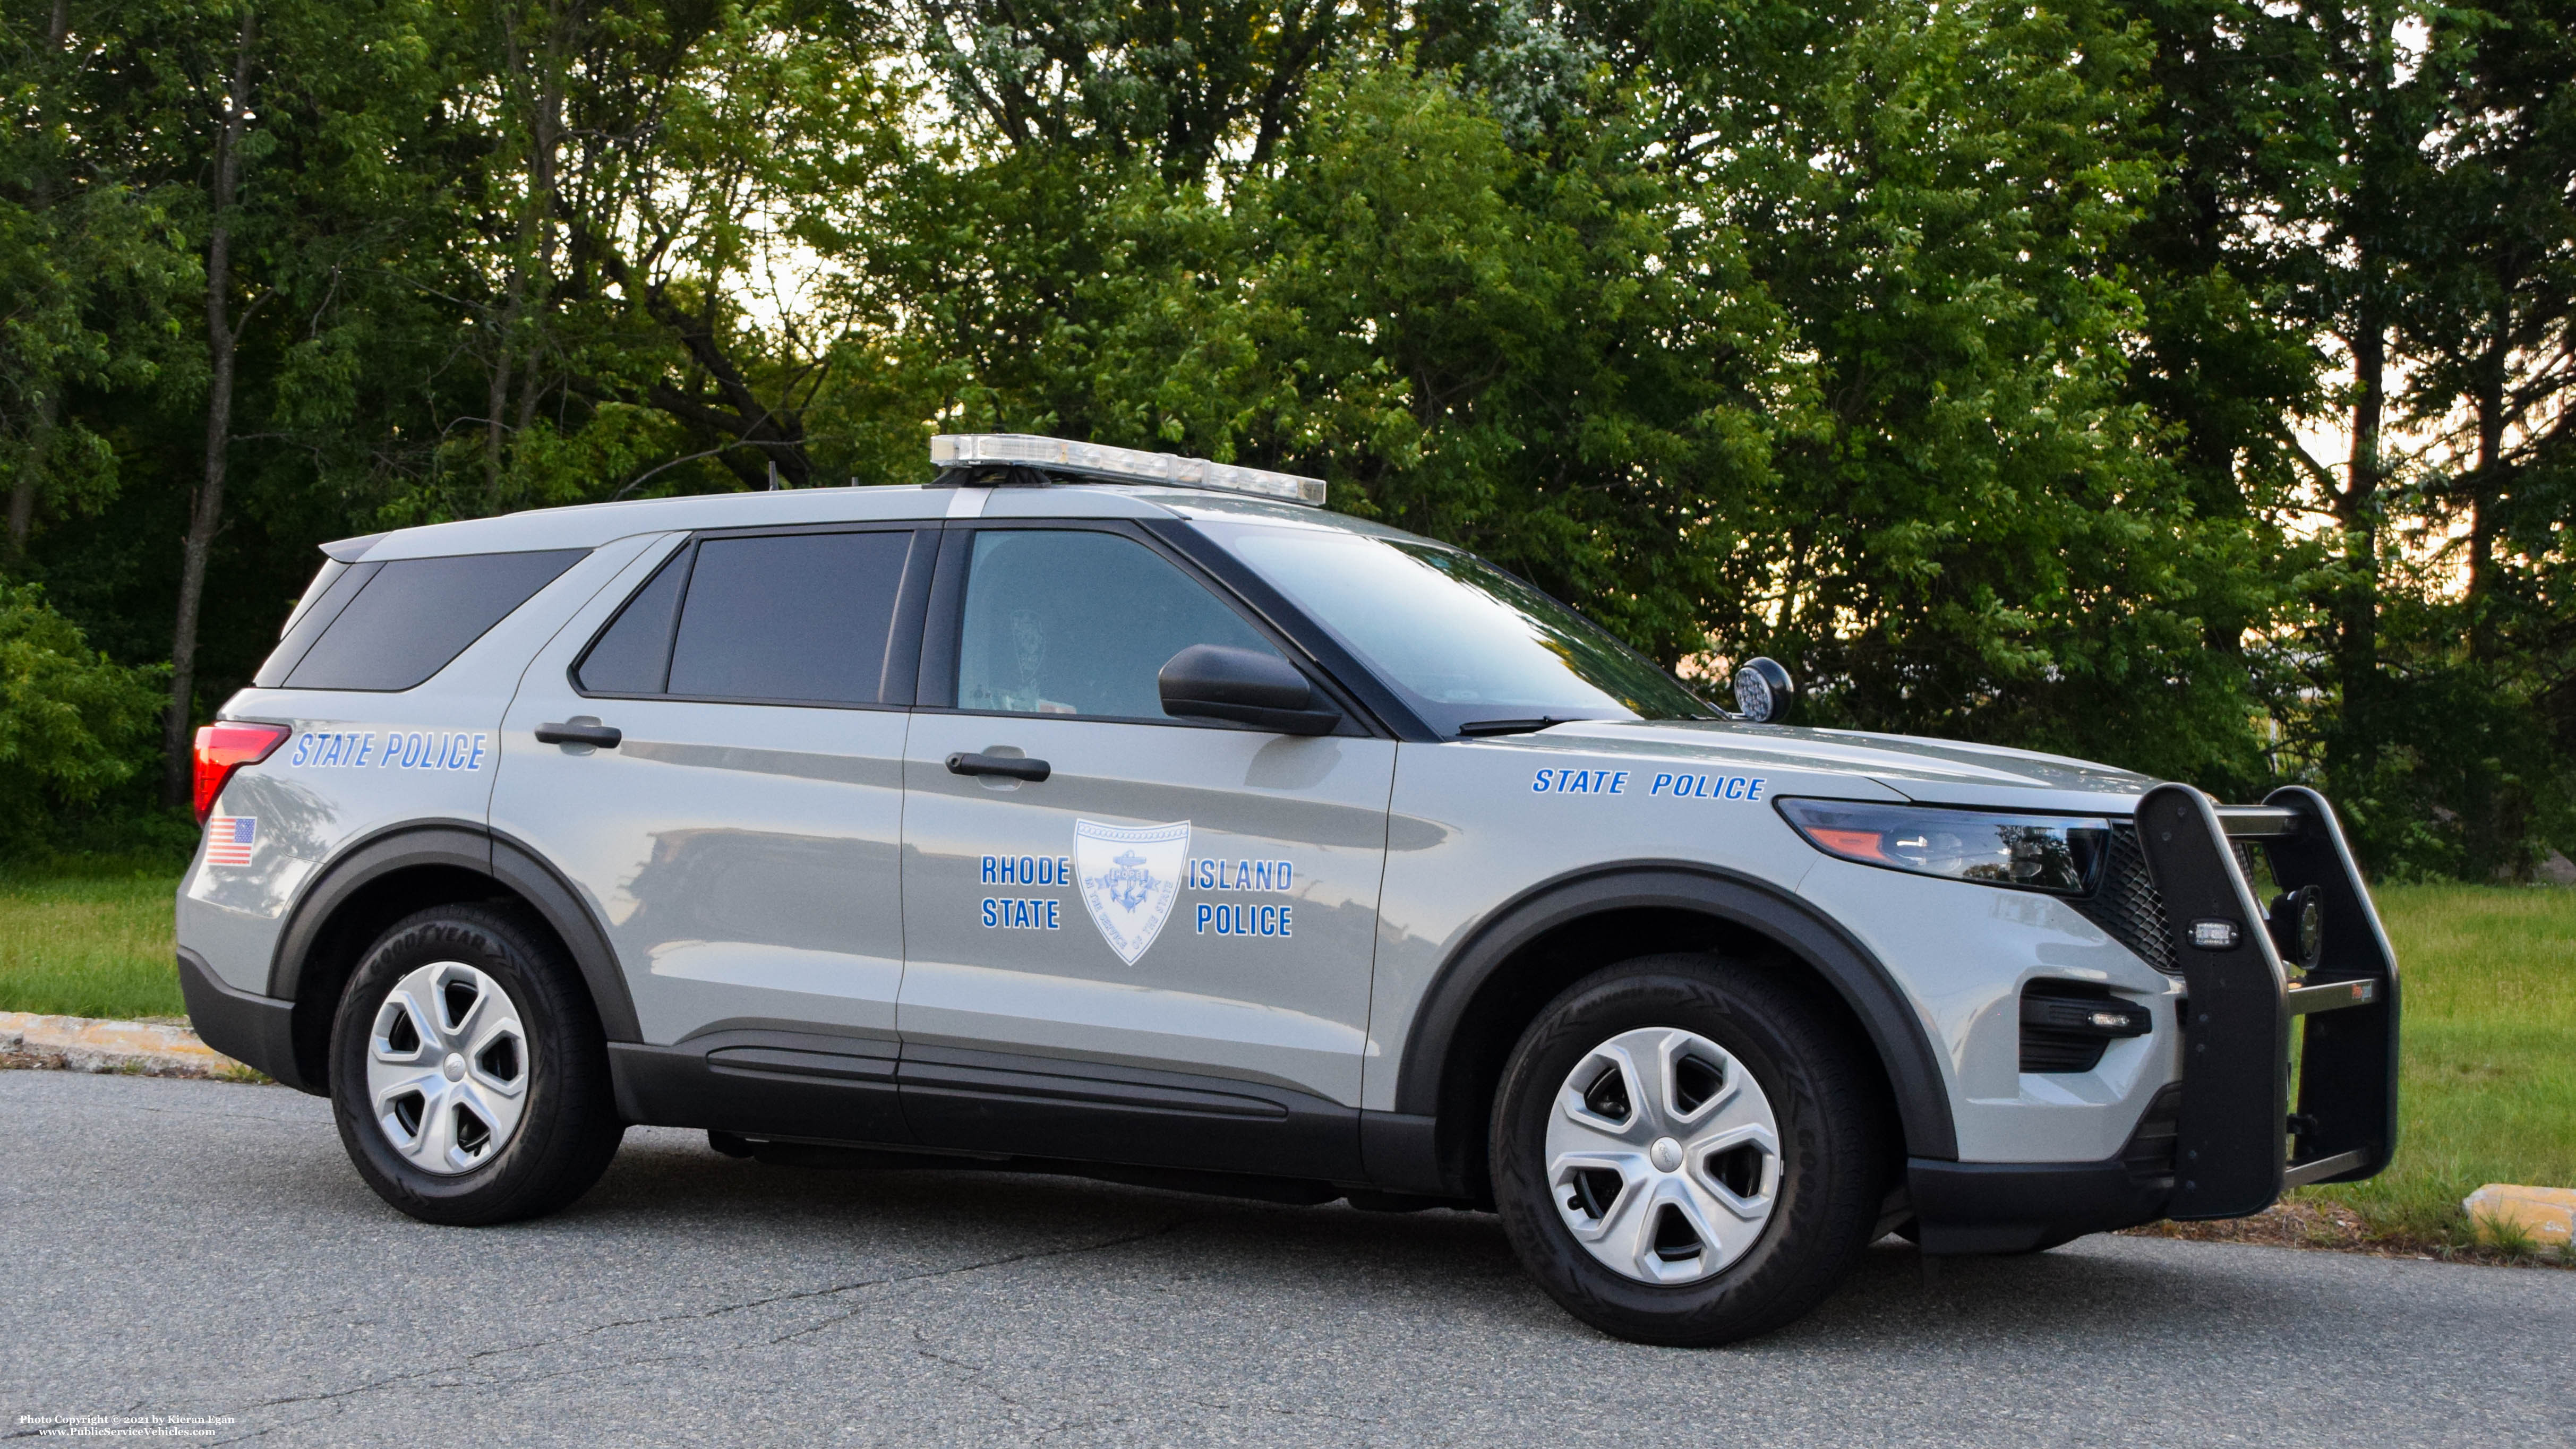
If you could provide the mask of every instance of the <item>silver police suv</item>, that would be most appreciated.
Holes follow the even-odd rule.
[[[1455,548],[1322,510],[1319,481],[1047,438],[940,437],[933,483],[586,505],[336,542],[258,677],[196,739],[204,844],[177,898],[179,965],[192,1017],[209,1044],[332,1103],[349,1157],[386,1201],[427,1222],[489,1224],[560,1209],[599,1179],[629,1123],[704,1128],[719,1151],[766,1160],[1058,1172],[1295,1202],[1494,1210],[1538,1283],[1581,1320],[1635,1340],[1704,1345],[1768,1331],[1816,1304],[1871,1240],[1900,1231],[1931,1254],[2024,1252],[2126,1224],[2255,1213],[2292,1185],[2370,1177],[2394,1146],[2395,961],[2327,802],[2301,788],[2243,807],[2111,768],[2011,749],[1776,724],[1790,678],[1755,660],[1724,711],[1529,584]]]

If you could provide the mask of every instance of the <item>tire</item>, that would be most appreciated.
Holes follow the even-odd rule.
[[[1497,1209],[1521,1262],[1551,1297],[1580,1320],[1617,1337],[1663,1346],[1709,1346],[1753,1337],[1789,1323],[1823,1300],[1864,1249],[1882,1206],[1891,1128],[1862,1042],[1800,994],[1756,968],[1698,955],[1662,955],[1631,960],[1580,980],[1543,1009],[1513,1050],[1497,1092],[1489,1154]]]
[[[360,1175],[387,1203],[418,1220],[476,1227],[543,1216],[572,1203],[594,1186],[614,1156],[625,1129],[615,1107],[602,1028],[574,967],[530,917],[505,905],[448,905],[422,911],[394,925],[371,947],[345,987],[333,1024],[331,1093],[341,1139]]]

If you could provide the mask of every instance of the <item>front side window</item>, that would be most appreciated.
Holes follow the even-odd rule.
[[[974,539],[961,622],[957,706],[965,710],[1164,720],[1156,676],[1173,655],[1195,644],[1213,644],[1277,653],[1266,640],[1227,605],[1168,561],[1131,539],[1105,532],[1060,530],[981,530]]]
[[[1479,723],[1539,719],[1708,719],[1717,713],[1657,666],[1564,605],[1475,556],[1437,544],[1320,529],[1203,522],[1198,526],[1308,613],[1401,694],[1424,721],[1445,735]]]

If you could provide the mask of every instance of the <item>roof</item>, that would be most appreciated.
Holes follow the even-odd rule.
[[[708,494],[566,506],[416,527],[322,545],[324,552],[345,562],[598,546],[641,533],[951,518],[1174,518],[1272,522],[1405,538],[1399,531],[1301,504],[1169,485],[1109,484],[1085,480],[1034,487],[863,486]]]

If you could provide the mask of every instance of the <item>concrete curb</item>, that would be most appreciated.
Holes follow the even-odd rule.
[[[175,1025],[0,1011],[0,1058],[18,1058],[31,1065],[85,1072],[249,1080],[261,1079],[254,1069],[207,1048],[190,1028]]]
[[[2576,1189],[2490,1183],[2478,1189],[2461,1204],[2481,1241],[2494,1241],[2504,1235],[2499,1229],[2513,1230],[2535,1244],[2566,1249],[2576,1244]]]

